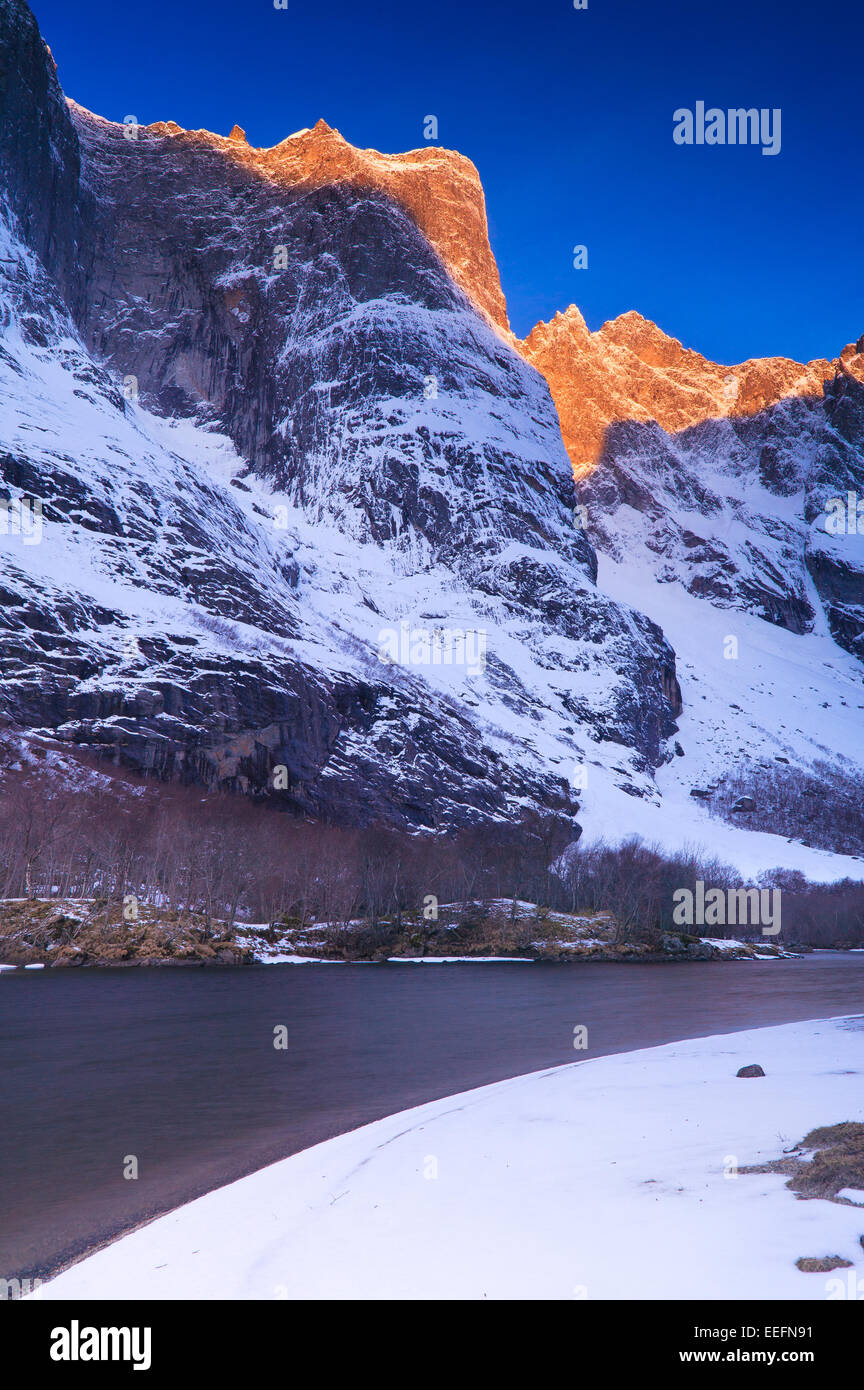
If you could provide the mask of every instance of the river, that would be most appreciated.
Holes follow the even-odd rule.
[[[20,971],[0,974],[0,1278],[41,1277],[149,1217],[319,1141],[410,1106],[533,1070],[694,1036],[864,1011],[864,955],[823,952],[799,960],[655,964],[584,964],[314,965],[249,968]],[[588,1051],[572,1049],[577,1024],[588,1028]],[[285,1027],[286,1048],[273,1047],[278,1028]]]

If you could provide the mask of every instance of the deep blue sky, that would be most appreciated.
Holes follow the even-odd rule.
[[[286,11],[259,0],[31,0],[67,94],[109,119],[169,120],[226,134],[237,121],[255,145],[270,145],[322,117],[356,145],[396,152],[423,145],[423,116],[438,115],[441,145],[460,150],[476,163],[485,187],[491,236],[514,328],[519,334],[575,301],[591,327],[634,307],[691,346],[724,363],[755,355],[830,356],[864,332],[864,191],[862,137],[864,14],[859,0],[820,5],[804,0],[590,0],[587,11],[574,11],[572,0],[366,0],[290,0]],[[672,140],[672,111],[704,99],[708,106],[782,108],[782,151],[773,158],[752,147],[677,147]],[[589,269],[573,270],[572,246],[588,245]]]

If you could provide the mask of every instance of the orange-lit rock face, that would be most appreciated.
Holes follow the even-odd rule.
[[[224,147],[226,155],[256,169],[263,176],[290,187],[314,189],[336,183],[382,191],[407,210],[439,255],[454,280],[496,327],[508,333],[506,305],[488,236],[484,194],[477,170],[470,160],[456,152],[433,146],[393,155],[355,148],[321,119],[313,129],[298,132],[270,149],[255,149],[247,143],[244,131],[236,125],[227,139],[204,131],[186,132],[172,122],[160,122],[144,128],[150,133],[170,135],[185,141],[205,140]]]
[[[803,365],[786,358],[755,359],[730,367],[711,362],[662,332],[656,325],[632,311],[604,324],[596,333],[590,333],[578,308],[571,306],[548,323],[539,323],[520,347],[526,357],[546,378],[558,411],[564,440],[577,478],[591,471],[599,459],[607,426],[617,420],[655,421],[672,434],[709,418],[753,414],[791,395],[822,396],[824,381],[843,369],[864,381],[864,340],[845,348],[838,361],[816,360]]]
[[[547,323],[539,322],[522,343],[509,330],[506,305],[489,239],[483,190],[475,165],[461,154],[432,145],[397,155],[355,148],[321,119],[313,129],[301,130],[269,149],[253,148],[238,124],[226,138],[206,131],[185,131],[172,120],[143,127],[150,134],[173,137],[193,150],[200,141],[221,149],[226,158],[240,162],[264,178],[296,189],[315,189],[338,183],[381,192],[407,210],[438,254],[452,278],[511,345],[546,378],[559,415],[563,438],[577,478],[591,471],[599,459],[607,426],[617,420],[655,421],[672,434],[711,417],[753,414],[789,395],[822,396],[824,380],[845,369],[864,381],[864,339],[846,348],[837,361],[817,360],[803,365],[786,358],[754,359],[731,367],[712,363],[631,310],[592,333],[574,304]],[[79,115],[97,120],[78,106]]]

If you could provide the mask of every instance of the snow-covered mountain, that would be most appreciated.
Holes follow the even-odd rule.
[[[42,542],[4,536],[4,713],[8,722],[141,767],[263,793],[315,814],[434,827],[514,817],[531,806],[574,817],[573,765],[597,744],[622,780],[647,787],[675,724],[674,655],[656,625],[596,589],[592,548],[572,524],[572,476],[548,390],[460,288],[405,207],[379,190],[270,177],[235,141],[159,127],[133,133],[65,105],[36,26],[18,0],[0,10],[17,80],[6,84],[2,149],[8,210],[4,249],[3,470],[7,492],[42,501]],[[408,631],[408,662],[386,661],[390,634]]]
[[[810,840],[825,804],[854,795],[859,828],[864,738],[861,659],[864,655],[864,505],[857,533],[857,500],[864,500],[864,339],[845,347],[836,361],[756,360],[729,367],[707,361],[632,312],[591,333],[573,306],[530,334],[523,349],[550,381],[577,478],[577,503],[587,535],[598,553],[600,586],[621,600],[635,602],[662,627],[675,650],[683,703],[676,759],[657,778],[668,810],[694,793],[705,803],[723,803],[723,785],[732,782],[759,801],[804,798],[794,830]],[[783,786],[767,788],[782,771]],[[719,843],[727,832],[714,822]]]
[[[614,557],[632,556],[634,542],[661,582],[675,582],[717,606],[742,609],[799,634],[815,630],[821,603],[835,641],[860,657],[864,653],[864,553],[858,539],[856,503],[861,484],[864,447],[864,338],[844,348],[837,360],[800,364],[784,358],[756,359],[730,368],[708,361],[633,312],[589,332],[575,305],[548,324],[538,324],[524,344],[526,355],[548,378],[561,417],[563,433],[579,484],[579,502],[589,510],[592,544]],[[838,500],[845,515],[850,492],[855,494],[853,524],[835,525]]]
[[[321,122],[268,150],[253,150],[238,127],[228,135],[109,123],[66,100],[34,19],[21,0],[0,0],[4,82],[0,96],[0,469],[6,518],[0,517],[0,716],[10,732],[134,768],[266,797],[290,809],[359,824],[380,820],[424,830],[509,821],[540,809],[597,838],[639,833],[670,846],[702,839],[747,867],[794,863],[828,878],[850,862],[714,819],[688,795],[734,753],[752,761],[861,766],[858,571],[812,536],[798,514],[820,501],[817,456],[832,478],[862,478],[854,375],[811,400],[792,374],[787,391],[755,417],[709,419],[675,432],[617,408],[603,421],[601,462],[576,489],[558,418],[572,443],[559,383],[571,371],[560,341],[517,343],[508,329],[477,173],[464,157],[438,148],[391,156],[355,149]],[[742,633],[733,691],[720,637]]]

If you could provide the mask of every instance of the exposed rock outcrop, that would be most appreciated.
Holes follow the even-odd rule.
[[[677,434],[711,419],[755,416],[789,398],[821,399],[826,384],[842,371],[864,382],[864,341],[848,345],[834,362],[818,358],[803,365],[783,357],[755,359],[727,366],[708,360],[632,310],[590,332],[575,304],[546,323],[539,322],[521,345],[527,360],[533,363],[548,381],[561,421],[563,437],[577,478],[590,474],[601,459],[609,427],[623,421],[655,422],[669,434]],[[771,481],[771,449],[761,463],[767,480]]]
[[[864,495],[864,339],[848,345],[834,362],[819,359],[802,365],[786,358],[757,359],[726,367],[703,358],[636,313],[626,313],[591,334],[575,305],[546,324],[538,324],[524,343],[525,356],[543,372],[552,390],[577,482],[578,503],[586,507],[591,543],[618,559],[631,552],[635,540],[661,582],[679,582],[692,594],[722,608],[740,608],[800,635],[819,626],[813,600],[820,599],[834,640],[859,657],[864,651],[864,546],[846,522],[835,532],[826,531],[830,507]]]

